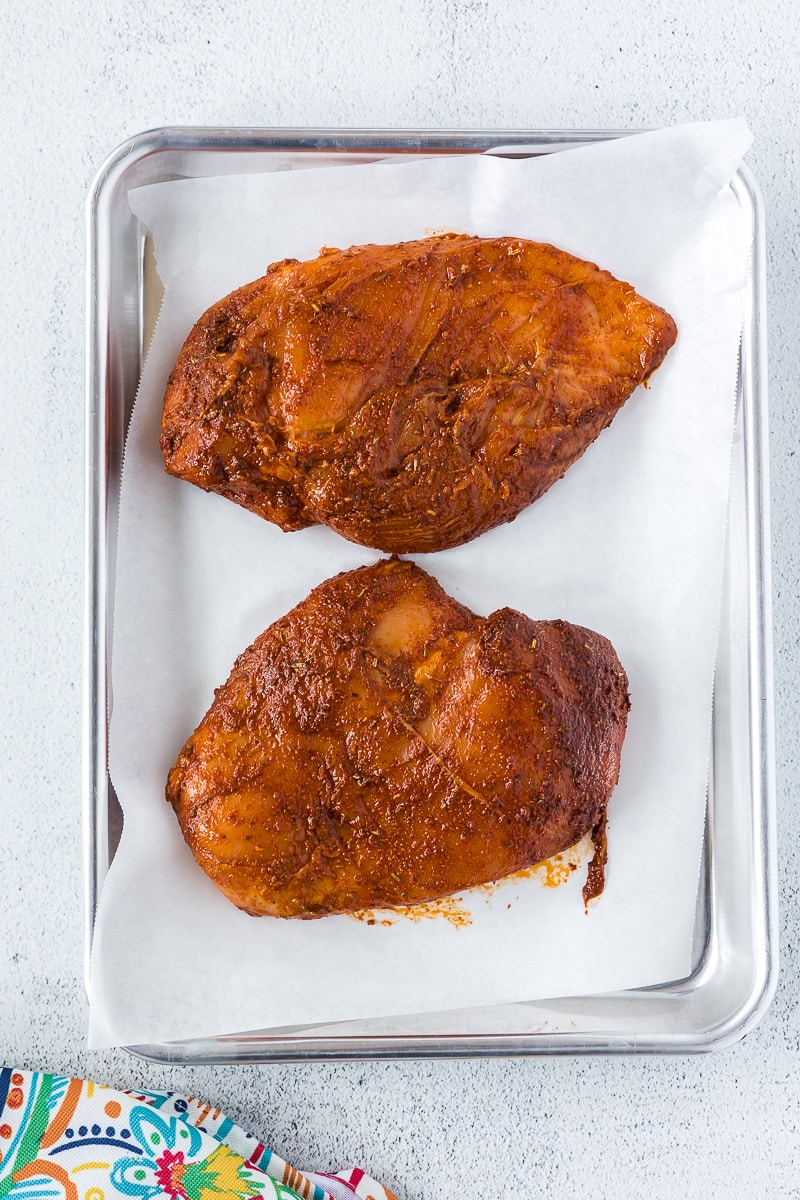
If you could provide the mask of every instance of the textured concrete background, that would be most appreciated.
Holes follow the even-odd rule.
[[[152,2],[53,0],[45,6],[5,0],[0,5],[0,263],[0,616],[3,707],[0,767],[0,1060],[21,1066],[87,1074],[122,1086],[169,1086],[206,1096],[299,1165],[322,1168],[359,1161],[407,1200],[508,1198],[546,1191],[549,1196],[720,1197],[800,1196],[800,1096],[797,987],[800,904],[794,797],[798,779],[798,678],[800,663],[797,500],[798,352],[798,9],[794,0],[767,0],[759,5],[693,0],[507,0],[407,0]],[[122,1053],[87,1054],[83,1049],[87,1014],[81,976],[80,724],[83,359],[83,200],[95,169],[111,148],[136,131],[164,124],[640,127],[745,114],[757,138],[749,160],[765,193],[768,223],[782,969],[777,999],[765,1020],[743,1044],[717,1055],[695,1059],[571,1060],[194,1069],[152,1069]]]

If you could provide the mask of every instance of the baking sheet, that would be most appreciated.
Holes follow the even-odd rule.
[[[168,290],[132,425],[123,484],[115,621],[111,771],[126,814],[125,834],[103,895],[94,945],[93,1043],[155,1040],[290,1023],[335,1020],[634,986],[679,976],[688,970],[702,821],[721,554],[746,235],[736,203],[725,185],[750,140],[742,123],[718,123],[639,137],[531,162],[458,160],[326,171],[161,185],[133,196],[134,209],[154,231],[159,268]],[[639,392],[582,461],[519,521],[455,551],[418,560],[453,594],[480,612],[508,603],[538,617],[561,616],[593,626],[612,637],[629,674],[634,705],[620,784],[611,806],[609,886],[602,902],[584,917],[578,876],[558,891],[514,883],[475,900],[473,926],[456,930],[442,921],[375,929],[342,917],[309,924],[255,921],[232,910],[194,865],[162,799],[164,774],[241,647],[329,573],[376,558],[321,529],[287,536],[239,509],[164,476],[156,446],[163,383],[186,331],[207,304],[286,254],[313,255],[320,244],[413,237],[441,225],[548,239],[604,265],[674,312],[682,337],[648,392]]]

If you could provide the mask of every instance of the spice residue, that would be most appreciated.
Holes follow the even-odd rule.
[[[441,917],[457,928],[470,925],[472,921],[470,912],[461,902],[461,896],[449,896],[415,905],[406,905],[377,910],[367,910],[350,914],[353,918],[369,925],[392,926],[401,918],[405,918],[415,923]]]
[[[520,870],[499,880],[485,884],[473,890],[482,891],[488,895],[493,895],[498,889],[514,883],[529,879],[537,879],[544,887],[555,888],[565,883],[571,876],[593,852],[592,834],[587,834],[581,841],[548,859]]]
[[[366,910],[349,914],[354,919],[372,926],[391,926],[404,918],[416,923],[425,920],[442,918],[457,928],[468,926],[472,923],[471,913],[466,904],[468,898],[482,894],[486,901],[500,889],[530,879],[536,879],[546,888],[557,888],[566,882],[588,857],[595,853],[595,857],[590,864],[590,877],[584,889],[584,902],[592,898],[593,893],[586,895],[587,888],[592,889],[591,868],[596,858],[596,845],[591,834],[587,834],[580,842],[549,859],[522,869],[499,880],[482,884],[458,894],[415,905],[403,905],[384,909]]]

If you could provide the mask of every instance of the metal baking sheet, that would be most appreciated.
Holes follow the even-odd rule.
[[[775,819],[767,433],[764,222],[761,193],[744,165],[733,179],[732,188],[753,233],[753,251],[743,323],[721,625],[716,670],[704,865],[699,887],[693,970],[687,978],[655,987],[619,993],[354,1023],[331,1032],[287,1028],[128,1048],[156,1062],[211,1062],[478,1056],[568,1053],[693,1052],[725,1047],[743,1037],[767,1010],[777,978]],[[149,241],[128,207],[128,189],[176,178],[258,172],[276,155],[299,166],[344,165],[402,156],[491,152],[508,156],[540,155],[623,135],[624,131],[442,131],[167,128],[138,135],[115,150],[97,174],[87,201],[87,274],[83,827],[86,985],[89,991],[92,936],[99,895],[121,833],[121,814],[108,773],[109,658],[112,633],[117,516],[124,438],[159,300]]]

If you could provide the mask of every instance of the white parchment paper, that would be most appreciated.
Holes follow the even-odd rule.
[[[159,184],[131,193],[132,209],[152,232],[165,298],[132,418],[123,476],[114,605],[110,771],[125,814],[124,834],[101,897],[94,942],[90,1043],[94,1046],[151,1042],[269,1027],[354,1020],[606,991],[664,982],[689,972],[703,823],[737,357],[749,247],[745,224],[728,184],[751,139],[742,121],[680,127],[526,161],[476,157],[300,170]],[[458,929],[443,919],[370,926],[345,916],[305,922],[249,918],[228,903],[194,863],[163,794],[166,774],[241,650],[326,577],[379,557],[321,528],[287,535],[250,513],[164,474],[158,440],[164,385],[185,336],[205,308],[282,257],[313,257],[321,246],[414,239],[440,227],[547,241],[600,264],[673,313],[680,338],[648,390],[641,388],[567,476],[515,521],[455,550],[416,558],[455,597],[481,614],[508,604],[536,618],[560,617],[594,628],[611,638],[629,675],[632,705],[619,785],[610,804],[607,890],[587,916],[581,901],[583,869],[557,890],[534,879],[464,896],[473,924]]]

